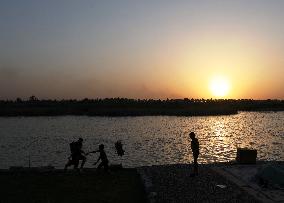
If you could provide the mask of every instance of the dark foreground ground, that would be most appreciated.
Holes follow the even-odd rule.
[[[125,169],[113,171],[109,174],[100,173],[96,173],[93,171],[85,171],[80,174],[73,172],[64,173],[59,171],[42,173],[30,172],[10,172],[4,171],[0,172],[0,203],[21,202],[37,203],[72,202],[76,203],[93,202],[101,202],[105,203],[112,202],[132,202],[139,203],[146,202],[144,190],[138,174],[137,174],[136,169]]]
[[[189,164],[181,164],[150,166],[145,166],[134,169],[126,169],[112,168],[111,172],[108,174],[102,172],[98,173],[93,169],[85,169],[81,173],[71,170],[65,173],[61,170],[48,169],[50,172],[44,172],[45,168],[27,169],[0,170],[0,203],[13,202],[47,203],[62,202],[75,202],[81,203],[88,202],[117,203],[122,202],[126,203],[131,202],[135,203],[150,202],[162,203],[213,202],[257,203],[262,202],[283,202],[284,195],[283,189],[258,186],[256,181],[249,177],[255,177],[253,172],[257,172],[257,169],[269,169],[269,173],[265,172],[261,177],[272,181],[270,168],[272,167],[274,174],[278,171],[278,175],[274,177],[283,178],[282,163],[277,163],[268,162],[254,165],[241,165],[230,163],[223,163],[199,165],[199,175],[191,178],[192,166]],[[276,164],[279,168],[275,168]]]
[[[225,177],[214,171],[210,165],[200,166],[199,169],[199,175],[195,177],[190,176],[192,169],[190,165],[183,164],[181,165],[171,165],[144,167],[138,169],[146,181],[146,192],[148,197],[153,201],[159,203],[186,203],[190,202],[195,203],[205,202],[208,203],[212,202],[233,203],[259,203],[259,201]]]

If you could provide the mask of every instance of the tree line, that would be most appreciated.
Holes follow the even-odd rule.
[[[60,100],[44,99],[40,99],[35,96],[32,96],[27,99],[18,98],[14,100],[0,100],[0,116],[45,116],[68,115],[108,116],[141,116],[162,115],[185,116],[220,115],[224,115],[235,114],[239,111],[284,111],[284,100],[273,100],[269,99],[265,100],[241,99],[191,99],[187,98],[181,99],[140,99],[118,98],[102,98],[91,99],[87,98],[78,100],[76,99],[64,99]]]

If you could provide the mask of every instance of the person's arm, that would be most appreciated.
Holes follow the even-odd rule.
[[[85,154],[87,155],[92,153],[96,153],[100,151],[98,150],[94,151],[92,151]]]
[[[96,165],[99,161],[101,158],[101,156],[99,156],[98,160],[92,165]]]

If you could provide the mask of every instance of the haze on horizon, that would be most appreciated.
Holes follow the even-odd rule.
[[[18,0],[1,0],[0,5],[0,99],[14,99],[18,97],[27,98],[32,95],[42,98],[93,98],[102,97],[155,98],[211,98],[218,97],[218,90],[222,98],[284,99],[284,1],[278,0],[246,0],[230,1],[226,0],[178,1],[157,0],[151,1],[122,0],[118,1],[63,0],[55,1],[31,0],[22,1]],[[226,83],[224,87],[219,87],[216,83],[210,84],[217,78],[223,78]],[[220,89],[227,93],[220,93]]]

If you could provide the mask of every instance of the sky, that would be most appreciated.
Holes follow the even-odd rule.
[[[99,0],[95,1],[87,0],[0,0],[0,99],[27,98],[32,95],[45,99],[95,98],[116,97],[165,99],[170,98],[227,98],[238,99],[242,98],[259,99],[284,99],[284,0],[202,0],[198,1],[140,0]]]

